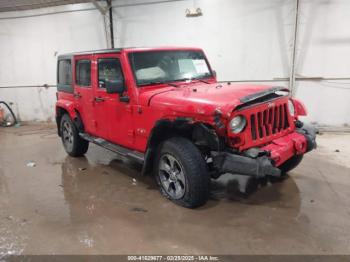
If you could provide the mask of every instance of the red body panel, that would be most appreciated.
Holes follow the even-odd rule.
[[[115,143],[128,147],[133,147],[133,135],[132,131],[133,127],[132,114],[132,107],[131,103],[120,102],[117,94],[108,94],[104,88],[98,88],[97,69],[97,63],[98,59],[111,58],[119,59],[124,69],[127,66],[122,62],[125,62],[120,54],[95,54],[93,60],[93,71],[96,78],[93,83],[93,91],[95,97],[103,99],[102,102],[95,102],[95,120],[97,124],[97,128],[98,136]]]
[[[295,132],[287,135],[279,138],[272,141],[267,145],[261,148],[264,150],[270,151],[271,155],[271,159],[274,160],[275,166],[279,166],[294,155],[302,154],[306,152],[307,142],[305,136]]]
[[[56,102],[56,116],[58,113],[57,114],[58,110],[59,109],[61,108],[66,110],[69,114],[72,119],[74,119],[76,116],[76,110],[75,112],[76,105],[74,101],[73,94],[60,92],[56,95],[58,96],[58,100]]]
[[[295,119],[288,114],[289,127],[280,130],[275,134],[267,135],[265,130],[265,137],[253,140],[250,132],[244,131],[238,135],[231,134],[228,128],[219,129],[215,127],[214,114],[220,111],[220,120],[226,127],[231,118],[239,114],[249,118],[251,114],[262,112],[268,108],[269,104],[263,103],[238,110],[234,109],[242,103],[240,99],[249,95],[269,89],[271,86],[243,84],[217,83],[214,77],[206,79],[209,84],[195,80],[191,82],[176,82],[177,88],[166,84],[143,87],[137,87],[134,78],[133,73],[128,61],[128,53],[152,50],[201,50],[197,48],[166,48],[124,49],[117,53],[81,55],[75,55],[73,59],[73,83],[75,83],[75,60],[80,59],[90,59],[92,63],[91,72],[91,88],[81,87],[74,84],[74,92],[81,96],[75,99],[72,94],[58,92],[57,108],[64,108],[70,113],[71,117],[75,117],[75,110],[79,112],[82,117],[86,132],[98,136],[115,143],[145,153],[150,134],[157,121],[163,119],[175,119],[179,117],[189,117],[194,122],[202,122],[214,127],[219,135],[228,136],[228,145],[243,150],[253,147],[259,147],[271,151],[272,157],[278,166],[295,153],[305,153],[305,138],[295,132],[292,123]],[[129,97],[129,102],[120,102],[118,94],[109,94],[98,88],[97,65],[97,58],[115,57],[120,59],[126,87],[125,95]],[[276,106],[287,103],[289,97],[281,97],[274,101]],[[297,112],[305,113],[302,105],[298,102],[294,102]],[[250,130],[253,126],[249,120],[245,129]],[[104,99],[100,104],[95,101],[95,97]],[[264,128],[270,128],[267,119]]]
[[[296,114],[300,116],[305,116],[307,115],[307,111],[305,105],[300,101],[294,98],[292,100],[295,108]]]
[[[180,88],[173,88],[166,92],[162,92],[162,89],[158,90],[161,94],[153,96],[153,97],[150,103],[153,106],[163,106],[165,105],[170,107],[176,111],[186,113],[204,115],[212,115],[215,110],[218,109],[228,118],[235,107],[241,104],[239,99],[250,94],[251,94],[271,88],[271,86],[240,84],[235,84],[219,83],[207,84],[198,82],[194,82],[190,84],[183,83]],[[146,100],[145,102],[150,102]]]
[[[79,86],[76,82],[76,62],[80,60],[91,60],[93,55],[83,55],[81,56],[75,56],[73,59],[73,63],[72,67],[73,71],[72,78],[74,89],[74,102],[76,110],[79,112],[84,124],[85,130],[89,133],[94,135],[98,134],[96,130],[96,124],[94,110],[94,100],[92,87],[93,79],[92,77],[91,81],[91,85],[87,86]]]

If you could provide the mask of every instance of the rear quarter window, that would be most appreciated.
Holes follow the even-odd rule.
[[[91,85],[91,61],[89,60],[78,60],[76,63],[76,84],[82,87],[90,87]]]
[[[72,81],[72,73],[71,60],[69,59],[63,59],[58,61],[57,81],[58,82],[57,87],[58,91],[71,93],[73,92]]]

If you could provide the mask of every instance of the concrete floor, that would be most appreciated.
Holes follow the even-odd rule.
[[[140,177],[140,167],[121,161],[118,157],[103,149],[92,145],[85,158],[73,159],[66,155],[54,127],[49,125],[32,125],[18,128],[0,128],[0,256],[6,254],[224,254],[350,254],[350,134],[323,134],[318,138],[319,148],[305,157],[303,163],[291,173],[289,178],[282,183],[269,184],[245,198],[238,193],[236,183],[232,176],[226,176],[212,183],[212,197],[206,206],[195,210],[182,208],[161,197],[151,177]],[[27,167],[29,161],[35,161],[36,167]]]

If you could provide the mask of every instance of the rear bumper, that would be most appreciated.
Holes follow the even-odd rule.
[[[316,130],[313,126],[304,126],[297,129],[292,133],[272,141],[266,146],[259,148],[252,148],[244,151],[242,155],[239,155],[226,152],[222,152],[216,153],[213,157],[214,166],[220,174],[227,173],[231,173],[259,177],[263,177],[267,175],[272,176],[280,176],[281,172],[278,167],[286,161],[295,155],[300,155],[310,151],[316,147]]]

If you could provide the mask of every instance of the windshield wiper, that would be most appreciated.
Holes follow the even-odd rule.
[[[177,79],[174,81],[189,81],[196,80],[207,84],[211,84],[210,83],[200,78],[183,78],[181,79]]]
[[[210,84],[210,83],[202,79],[198,78],[192,78],[193,80],[197,80],[204,83],[209,84]]]
[[[178,85],[171,83],[165,83],[165,84],[175,87],[180,87]]]
[[[146,83],[138,85],[140,86],[144,86],[153,85],[164,84],[174,87],[179,87],[178,85],[171,83],[164,82],[158,81],[155,81]]]

